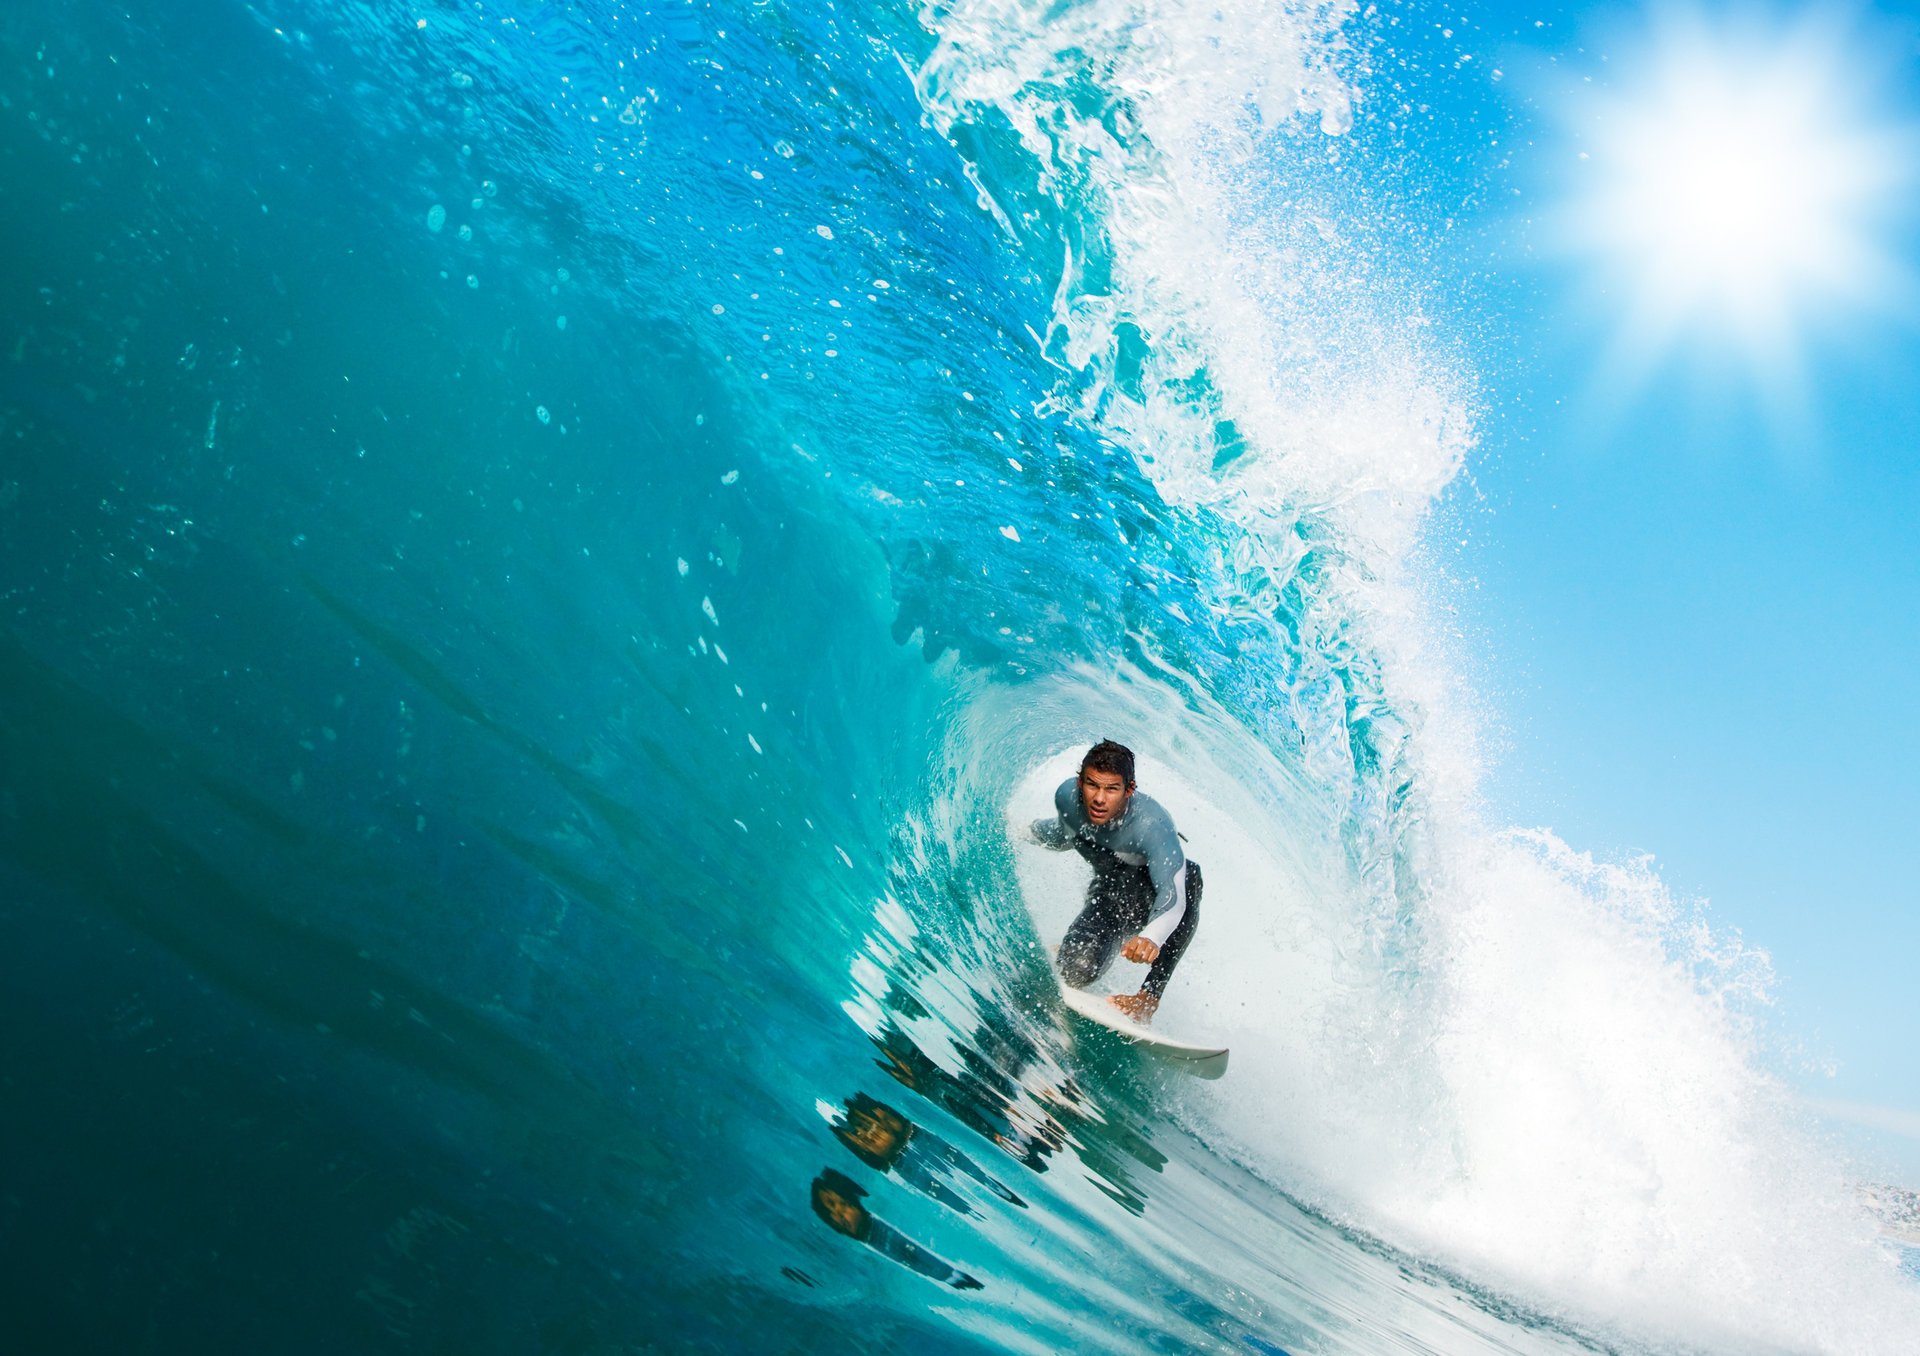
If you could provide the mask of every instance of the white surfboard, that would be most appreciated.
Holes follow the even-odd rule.
[[[1061,986],[1062,1001],[1070,1011],[1127,1039],[1185,1072],[1207,1079],[1217,1079],[1226,1073],[1230,1051],[1226,1048],[1189,1042],[1170,1037],[1130,1020],[1104,997]]]

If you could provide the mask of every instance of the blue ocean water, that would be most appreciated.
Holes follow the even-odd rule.
[[[1355,116],[1394,62],[1392,24],[1339,9],[1110,4],[187,3],[134,10],[85,1],[0,12],[0,196],[7,323],[0,384],[0,919],[6,963],[0,1234],[10,1326],[36,1351],[1907,1351],[1920,1324],[1917,1291],[1755,1053],[1756,969],[1645,874],[1474,818],[1472,717],[1433,610],[1420,530],[1472,447],[1476,378],[1387,216],[1406,135]],[[1206,918],[1163,1019],[1231,1040],[1235,1071],[1219,1085],[1187,1081],[1068,1027],[1052,1001],[1046,911],[1079,884],[1020,843],[1065,750],[1123,737],[1209,867]]]

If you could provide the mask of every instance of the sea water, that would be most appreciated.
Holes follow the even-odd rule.
[[[131,7],[81,1],[0,11],[0,213],[8,303],[0,377],[0,1052],[0,1237],[10,1329],[23,1350],[560,1351],[1906,1352],[1920,1339],[1920,1288],[1759,1054],[1765,959],[1715,934],[1653,876],[1479,813],[1475,705],[1446,639],[1422,530],[1473,451],[1479,394],[1463,331],[1425,296],[1421,250],[1381,204],[1418,197],[1398,158],[1412,133],[1357,116],[1406,41],[1375,10],[1226,3],[336,3],[218,0]],[[1160,1021],[1234,1046],[1227,1080],[1186,1080],[1065,1021],[1047,960],[1084,877],[1023,841],[1078,749],[1103,736],[1128,741],[1207,872],[1204,918]]]

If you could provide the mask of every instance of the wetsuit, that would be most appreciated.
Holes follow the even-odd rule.
[[[1087,818],[1076,776],[1062,783],[1055,794],[1057,817],[1035,821],[1030,828],[1035,840],[1052,850],[1077,850],[1095,869],[1085,907],[1069,927],[1058,954],[1062,978],[1070,987],[1085,988],[1111,965],[1123,942],[1134,935],[1146,936],[1161,948],[1140,990],[1159,997],[1196,929],[1202,882],[1198,865],[1186,860],[1170,814],[1152,798],[1135,793],[1120,816],[1100,826]]]

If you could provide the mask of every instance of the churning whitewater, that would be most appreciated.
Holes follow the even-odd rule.
[[[1470,321],[1436,300],[1406,154],[1421,132],[1400,53],[1425,11],[1258,3],[868,3],[204,0],[136,11],[87,1],[0,13],[0,203],[11,288],[0,382],[0,927],[8,962],[0,1245],[13,1324],[30,1349],[327,1351],[1911,1352],[1920,1333],[1920,1283],[1765,1059],[1769,964],[1638,865],[1600,862],[1542,830],[1489,824],[1476,799],[1484,714],[1426,538],[1473,453],[1481,404]],[[1087,872],[1026,837],[1086,745],[1120,738],[1206,871],[1205,911],[1157,1023],[1233,1046],[1226,1079],[1193,1080],[1067,1017],[1050,966]]]

